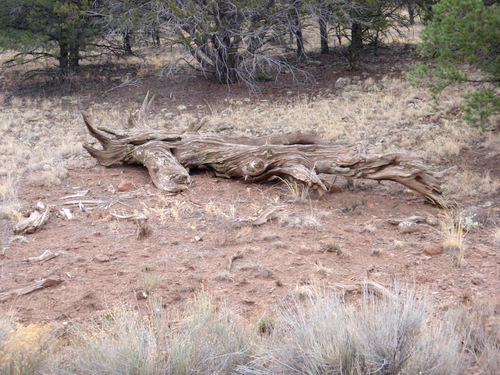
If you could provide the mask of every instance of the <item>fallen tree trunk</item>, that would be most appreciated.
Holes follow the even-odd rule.
[[[297,133],[279,136],[257,137],[230,137],[213,134],[200,134],[192,129],[183,133],[173,133],[157,130],[143,126],[126,134],[121,134],[105,128],[95,128],[84,115],[84,121],[91,135],[99,141],[104,149],[100,150],[88,145],[83,146],[101,164],[107,166],[119,163],[140,164],[147,168],[155,185],[160,189],[170,193],[177,193],[188,188],[190,183],[189,169],[203,167],[213,170],[218,176],[230,178],[241,178],[247,181],[267,181],[279,178],[299,181],[310,187],[323,190],[327,189],[319,174],[330,174],[354,178],[395,181],[423,195],[427,200],[440,207],[448,206],[440,187],[440,176],[427,168],[418,155],[403,153],[392,153],[380,155],[366,153],[358,146],[346,146],[331,144],[314,135]]]

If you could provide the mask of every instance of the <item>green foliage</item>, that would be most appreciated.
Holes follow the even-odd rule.
[[[93,0],[10,0],[3,0],[0,6],[0,48],[14,50],[20,52],[18,62],[23,62],[25,57],[37,58],[42,57],[52,57],[58,59],[61,69],[73,68],[78,65],[80,50],[89,44],[91,39],[95,36],[95,31],[90,25],[90,18],[87,12],[95,5]]]
[[[465,114],[463,118],[475,127],[484,127],[488,122],[490,117],[500,111],[500,96],[491,89],[485,89],[473,92],[468,92],[465,96],[466,102],[463,108]]]
[[[422,56],[432,60],[432,65],[417,64],[409,77],[416,83],[424,83],[430,86],[435,95],[449,85],[470,81],[466,71],[471,66],[479,68],[483,75],[482,83],[494,86],[476,92],[467,94],[464,109],[465,119],[475,126],[485,127],[490,116],[500,112],[498,93],[494,91],[500,82],[500,8],[498,4],[487,7],[482,0],[443,0],[433,7],[433,16],[428,25],[422,33],[422,42],[419,46],[419,52]]]

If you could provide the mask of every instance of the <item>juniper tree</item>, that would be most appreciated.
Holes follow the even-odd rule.
[[[419,53],[430,60],[427,64],[417,63],[409,78],[416,83],[429,85],[435,95],[451,84],[459,84],[465,82],[474,82],[480,86],[477,90],[468,92],[465,96],[466,100],[464,105],[465,119],[475,126],[485,127],[492,115],[500,113],[500,98],[499,94],[500,78],[500,7],[498,3],[492,3],[488,6],[481,0],[442,0],[432,8],[432,17],[427,26],[422,33],[422,41],[419,47]],[[471,66],[479,69],[482,74],[481,79],[477,80],[471,79],[468,73]]]
[[[95,31],[90,24],[90,19],[87,13],[94,5],[94,0],[2,0],[0,7],[0,48],[20,51],[16,57],[17,61],[24,61],[28,58],[35,59],[43,57],[50,57],[58,60],[60,70],[64,72],[75,68],[79,65],[81,49],[88,45],[90,41],[95,35]]]

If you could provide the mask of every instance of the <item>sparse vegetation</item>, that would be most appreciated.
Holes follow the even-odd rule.
[[[470,370],[495,375],[499,367],[498,315],[491,309],[470,301],[478,295],[487,299],[496,291],[496,248],[500,243],[497,200],[500,187],[497,168],[500,140],[494,128],[497,87],[483,96],[461,97],[464,91],[478,87],[477,81],[443,88],[437,103],[427,89],[411,86],[404,76],[417,56],[414,49],[423,25],[417,23],[408,34],[393,31],[389,16],[362,21],[363,50],[356,51],[359,70],[347,72],[346,52],[353,30],[353,15],[340,20],[333,9],[321,15],[320,2],[299,1],[285,6],[302,16],[303,46],[299,46],[300,33],[280,29],[282,40],[269,40],[264,54],[278,60],[278,49],[287,59],[270,67],[259,52],[230,51],[240,72],[224,71],[224,60],[217,70],[210,64],[205,72],[224,82],[261,80],[261,92],[244,90],[233,84],[227,93],[204,79],[184,61],[181,48],[160,49],[181,36],[164,33],[147,7],[160,2],[126,1],[130,9],[145,5],[137,19],[144,27],[134,30],[133,12],[124,15],[124,22],[99,23],[98,27],[112,27],[104,37],[119,50],[123,41],[136,56],[102,59],[95,67],[83,58],[77,72],[53,81],[51,61],[43,58],[24,66],[12,65],[0,74],[0,296],[52,272],[61,276],[62,287],[47,298],[42,290],[0,305],[0,313],[7,311],[26,325],[0,318],[0,374],[79,374],[208,374],[273,375],[290,374],[463,374]],[[88,139],[79,112],[84,111],[112,131],[123,131],[131,108],[142,102],[150,88],[157,96],[147,117],[154,128],[180,134],[204,116],[208,120],[200,132],[240,137],[310,131],[335,144],[359,144],[359,149],[372,153],[387,153],[405,150],[419,154],[436,170],[446,170],[443,187],[446,196],[459,203],[475,201],[489,213],[488,222],[472,231],[451,212],[442,217],[440,230],[425,221],[404,234],[386,221],[399,215],[439,216],[436,210],[409,196],[407,189],[386,183],[353,183],[331,177],[332,194],[321,196],[305,184],[275,179],[276,185],[248,185],[217,179],[203,169],[192,173],[195,191],[172,196],[157,192],[143,171],[132,168],[101,169],[80,147]],[[380,281],[403,277],[430,291],[428,297],[410,288],[392,287],[393,299],[344,289],[345,295],[334,293],[334,286],[365,278]],[[47,229],[34,235],[12,236],[12,224],[27,214],[40,199],[51,207],[53,215]],[[61,195],[70,195],[88,189],[87,200],[107,200],[100,206],[72,205],[73,220],[61,211]],[[331,27],[330,52],[320,55],[316,21],[324,16]],[[464,111],[492,132],[471,128],[462,118],[463,108],[472,98],[481,113]],[[317,84],[294,85],[293,61],[304,72],[319,76]],[[36,265],[35,260],[44,245],[58,251],[58,257]],[[117,184],[127,174],[136,177],[132,191],[118,191]],[[47,49],[57,58],[55,41],[43,41],[33,53]],[[124,1],[98,2],[120,15]],[[121,219],[130,215],[147,216],[147,226]],[[251,219],[269,207],[273,215],[255,224]],[[69,1],[37,1],[37,5],[62,3],[67,16]],[[203,49],[186,37],[180,42],[188,49]],[[1,52],[0,62],[11,61],[16,52]],[[378,0],[370,2],[375,10],[394,2]],[[69,53],[61,58],[63,69],[70,69]],[[62,295],[68,300],[48,313]],[[215,37],[220,30],[199,24]],[[241,311],[223,307],[226,299]],[[192,9],[183,9],[184,16],[199,14]],[[58,321],[28,324],[49,317]],[[151,236],[141,236],[140,228],[151,230]],[[406,16],[394,7],[396,19]],[[109,310],[116,301],[128,303]],[[0,4],[0,23],[6,14]],[[214,292],[213,300],[200,291]],[[267,311],[254,320],[255,311]],[[280,71],[280,84],[272,81]],[[339,77],[346,86],[335,86]],[[268,4],[260,0],[248,6]],[[195,3],[181,0],[175,4]]]
[[[472,126],[494,129],[495,123],[489,124],[490,118],[500,112],[500,98],[498,94],[498,89],[500,78],[500,8],[496,2],[488,3],[482,0],[442,0],[432,7],[432,16],[429,23],[422,33],[422,42],[419,46],[420,55],[431,59],[435,64],[427,67],[422,63],[417,63],[411,77],[422,80],[427,79],[434,93],[439,93],[448,85],[466,82],[480,83],[480,88],[466,93],[464,106],[465,118]],[[480,68],[480,78],[472,78],[466,64]]]
[[[425,296],[420,295],[411,288],[396,287],[392,290],[394,297],[378,298],[365,291],[358,303],[349,302],[330,289],[315,285],[305,294],[292,296],[281,304],[275,316],[265,315],[250,324],[227,309],[214,307],[207,295],[198,295],[190,301],[181,319],[173,319],[164,315],[160,299],[154,297],[150,304],[149,314],[142,316],[139,312],[127,307],[117,307],[93,323],[78,325],[69,332],[70,342],[64,345],[54,337],[55,323],[44,325],[12,326],[4,321],[0,327],[0,373],[5,374],[119,374],[227,374],[242,373],[276,374],[293,372],[299,374],[362,374],[385,373],[464,374],[467,367],[483,358],[488,359],[480,363],[486,374],[493,374],[498,363],[499,346],[491,332],[484,330],[477,320],[479,316],[460,310],[450,311],[443,320],[436,316],[437,311]]]
[[[464,237],[466,232],[461,219],[451,212],[447,212],[444,216],[441,221],[441,229],[444,237],[443,242],[443,247],[444,249],[453,253],[455,258],[456,264],[459,267],[464,267],[466,263],[465,258],[465,254],[466,250],[464,242]]]
[[[4,318],[0,320],[0,374],[5,375],[33,375],[41,373],[43,369],[48,367],[48,362],[53,354],[52,350],[58,346],[58,340],[55,335],[56,323],[42,323],[30,324],[25,326],[21,324],[14,324]]]

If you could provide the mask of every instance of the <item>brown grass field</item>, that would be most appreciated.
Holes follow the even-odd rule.
[[[416,59],[414,30],[404,39],[390,40],[377,56],[367,47],[357,71],[347,72],[347,63],[339,54],[319,55],[313,48],[302,68],[312,79],[296,84],[286,73],[276,82],[263,82],[257,92],[243,86],[220,86],[183,67],[174,77],[158,77],[157,71],[168,62],[168,57],[111,61],[104,66],[87,64],[63,83],[53,79],[51,62],[0,69],[0,297],[44,279],[58,278],[58,285],[10,297],[0,304],[0,374],[369,374],[498,374],[500,363],[500,126],[487,132],[472,128],[461,119],[462,95],[468,87],[448,87],[435,102],[427,89],[412,87],[404,77]],[[193,184],[189,190],[175,196],[163,194],[153,186],[146,169],[138,166],[100,167],[81,145],[93,141],[82,124],[82,111],[95,123],[121,130],[132,112],[138,109],[148,91],[156,97],[148,114],[150,125],[178,132],[205,115],[209,120],[201,132],[258,136],[299,131],[315,133],[337,144],[365,144],[370,153],[404,151],[420,154],[434,171],[449,170],[443,180],[444,193],[457,207],[447,211],[429,205],[423,198],[396,183],[338,179],[335,189],[323,195],[284,181],[260,184],[221,179],[208,170],[192,171]],[[34,234],[14,235],[13,226],[32,212],[39,201],[52,210],[47,223]],[[280,212],[275,219],[256,227],[244,220],[271,206]],[[137,223],[125,217],[145,214],[149,236],[137,238]],[[117,186],[128,179],[133,189],[121,192]],[[424,217],[424,222],[407,224],[410,216]],[[46,260],[35,259],[48,250],[55,256]],[[348,84],[340,88],[334,84],[342,76]],[[0,63],[11,56],[6,52],[0,55]]]

